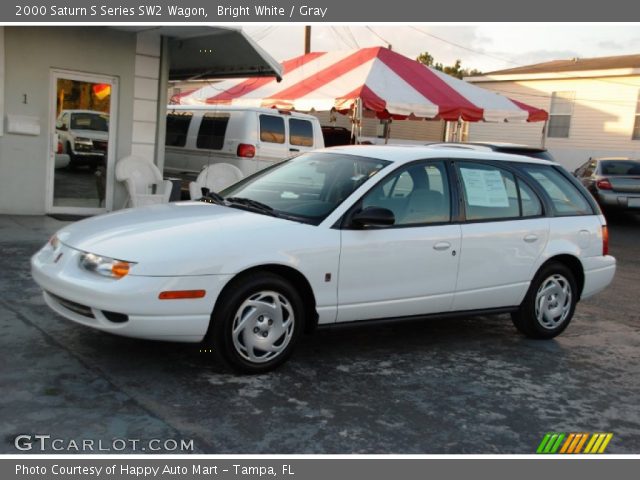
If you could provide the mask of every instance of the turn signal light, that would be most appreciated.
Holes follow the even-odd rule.
[[[248,144],[239,144],[237,148],[237,156],[240,157],[250,158],[254,158],[256,153],[256,149],[254,145]]]
[[[111,272],[114,277],[121,278],[128,275],[130,268],[130,264],[126,262],[116,261],[111,267]]]
[[[602,255],[608,255],[609,253],[609,239],[608,228],[606,225],[602,225],[602,238],[603,242]]]
[[[203,298],[206,294],[206,290],[180,290],[178,291],[165,291],[160,293],[158,298],[161,300],[186,299]]]
[[[613,189],[612,185],[609,180],[610,179],[605,178],[598,180],[596,183],[597,188],[601,189],[602,190],[611,190]]]

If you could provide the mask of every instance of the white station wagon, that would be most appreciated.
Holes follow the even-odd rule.
[[[609,255],[606,221],[590,194],[557,163],[514,155],[428,147],[354,146],[313,151],[263,170],[218,193],[206,193],[202,200],[126,210],[74,223],[60,230],[32,259],[32,276],[43,289],[46,302],[58,314],[81,324],[120,335],[159,340],[206,343],[230,366],[241,372],[257,373],[273,369],[288,358],[302,333],[323,325],[386,319],[408,319],[451,314],[469,315],[510,312],[516,328],[531,338],[554,338],[568,326],[578,301],[603,289],[614,279],[615,259]]]

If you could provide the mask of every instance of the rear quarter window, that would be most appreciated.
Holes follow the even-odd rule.
[[[546,193],[552,202],[556,214],[562,216],[585,215],[590,215],[594,213],[589,203],[576,186],[572,183],[553,167],[542,165],[526,165],[523,168]]]

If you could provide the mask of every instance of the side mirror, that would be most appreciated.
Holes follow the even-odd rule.
[[[370,206],[352,215],[351,222],[355,225],[363,227],[367,226],[380,227],[392,226],[395,222],[395,217],[392,211],[385,208]]]

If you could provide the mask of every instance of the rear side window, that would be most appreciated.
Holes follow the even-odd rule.
[[[187,134],[191,120],[194,114],[190,112],[171,112],[167,114],[166,125],[166,130],[165,145],[167,146],[184,147],[187,139]]]
[[[312,124],[309,120],[304,120],[291,118],[289,121],[290,137],[290,144],[298,146],[313,147],[313,131]]]
[[[493,166],[466,162],[459,162],[458,167],[463,189],[466,216],[467,220],[482,220],[515,218],[520,216],[520,211],[517,186],[515,178],[511,173]]]
[[[589,215],[593,214],[591,206],[575,185],[553,168],[548,166],[526,165],[522,168],[532,176],[541,188],[545,191],[552,201],[555,210],[558,215],[566,216],[573,215]]]
[[[230,116],[227,114],[204,114],[198,133],[196,146],[201,149],[220,150],[223,148],[226,131]]]
[[[281,117],[270,115],[260,115],[260,140],[264,142],[283,144],[285,141],[285,130],[284,119]]]

